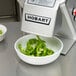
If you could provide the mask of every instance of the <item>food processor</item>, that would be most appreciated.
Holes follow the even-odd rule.
[[[62,41],[64,45],[63,52],[62,50],[61,54],[66,55],[73,45],[75,43],[76,39],[76,35],[75,28],[73,23],[76,19],[76,16],[74,6],[72,6],[71,13],[69,13],[68,7],[70,3],[70,1],[68,0],[25,0],[23,7],[22,20],[21,29],[24,33],[25,32],[33,34],[42,36],[47,37],[51,37],[55,36],[62,40]],[[74,17],[71,16],[73,15]]]

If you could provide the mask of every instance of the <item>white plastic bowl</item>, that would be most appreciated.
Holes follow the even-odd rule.
[[[0,25],[0,31],[1,29],[3,33],[2,34],[1,36],[0,34],[0,41],[2,41],[5,37],[7,30],[6,26],[5,26],[1,24]]]
[[[53,50],[54,52],[54,54],[52,55],[40,57],[28,56],[23,54],[23,52],[22,54],[18,48],[18,44],[21,43],[23,47],[24,46],[25,46],[28,40],[32,38],[36,38],[36,36],[34,35],[27,35],[25,36],[24,36],[18,39],[15,43],[14,47],[17,54],[21,60],[27,63],[34,65],[42,65],[50,63],[54,61],[59,57],[61,52],[63,48],[63,44],[61,40],[59,38],[55,37],[49,38],[45,37],[41,37],[40,35],[40,38],[44,40],[45,42],[46,40],[46,43],[47,47]]]

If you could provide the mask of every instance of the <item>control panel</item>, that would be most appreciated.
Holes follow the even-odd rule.
[[[53,7],[55,3],[56,0],[44,0],[46,1],[42,0],[28,0],[28,3],[41,6],[49,7]]]

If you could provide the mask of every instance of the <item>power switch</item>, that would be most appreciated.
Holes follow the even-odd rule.
[[[76,16],[76,8],[74,8],[73,11],[73,16]]]
[[[73,9],[72,13],[75,21],[76,21],[76,8],[73,8]]]

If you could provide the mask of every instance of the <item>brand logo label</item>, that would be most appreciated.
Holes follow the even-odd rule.
[[[30,14],[25,14],[25,20],[28,21],[38,23],[49,25],[51,20],[52,19],[47,17],[41,16]]]

